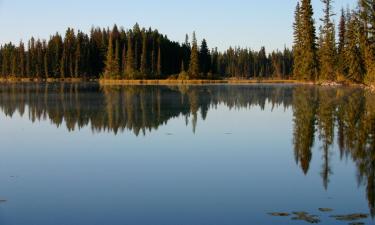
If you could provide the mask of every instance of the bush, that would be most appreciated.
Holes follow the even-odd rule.
[[[183,71],[179,74],[178,79],[179,80],[189,80],[189,76],[187,72]]]

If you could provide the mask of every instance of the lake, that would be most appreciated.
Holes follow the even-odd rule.
[[[95,83],[61,83],[39,84],[0,84],[0,200],[0,225],[124,225],[237,225],[308,224],[308,222],[291,219],[312,218],[324,225],[349,224],[348,218],[331,216],[357,213],[366,214],[358,221],[373,225],[375,213],[375,96],[363,89],[344,87],[333,88],[302,85],[230,85],[164,86],[143,85],[125,86],[101,86]],[[282,216],[269,213],[287,213],[306,212]]]

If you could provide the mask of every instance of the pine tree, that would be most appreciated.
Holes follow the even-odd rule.
[[[147,78],[148,76],[148,71],[147,64],[148,66],[147,57],[147,36],[145,33],[143,36],[142,47],[141,64],[140,70],[141,74],[144,78]]]
[[[157,76],[160,80],[160,78],[162,74],[162,60],[161,47],[159,46],[158,50],[157,65]]]
[[[19,65],[19,73],[20,77],[24,77],[25,75],[25,51],[23,42],[20,42],[19,47],[19,60],[20,58]]]
[[[332,12],[332,0],[320,0],[324,3],[325,7],[323,11],[324,12],[323,25],[321,29],[321,45],[319,50],[320,54],[320,80],[328,80],[332,81],[336,80],[335,68],[336,64],[336,56],[335,27],[331,19],[334,14]]]
[[[317,51],[316,40],[316,36],[313,15],[313,10],[311,0],[302,0],[301,9],[300,7],[301,17],[302,40],[301,42],[302,46],[300,62],[301,74],[305,80],[317,80],[318,70]]]
[[[115,49],[115,55],[114,59],[115,63],[114,73],[115,73],[114,77],[115,79],[119,79],[120,77],[120,63],[121,65],[120,58],[120,44],[119,40],[116,40]]]
[[[11,56],[11,76],[12,76],[16,77],[17,75],[17,58],[16,54],[12,53]]]
[[[132,34],[130,34],[128,38],[127,50],[126,65],[126,77],[129,79],[134,79],[135,77],[135,65],[133,49],[132,36]]]
[[[125,78],[126,70],[126,44],[124,44],[122,51],[122,64],[121,62],[122,67],[121,65],[122,71],[122,77],[120,78]]]
[[[49,68],[48,59],[48,55],[46,52],[44,55],[44,65],[43,63],[44,67],[44,76],[47,80],[49,77]]]
[[[360,32],[360,42],[366,67],[366,76],[365,80],[369,83],[375,83],[375,0],[359,0],[359,6]]]
[[[345,52],[344,52],[346,40],[346,21],[344,9],[342,9],[340,19],[339,26],[338,31],[339,29],[338,40],[339,38],[338,47],[338,54],[337,61],[338,59],[337,66],[338,74],[342,75],[346,74],[345,69]]]
[[[302,58],[302,22],[300,4],[298,1],[296,8],[294,18],[295,21],[293,25],[294,31],[294,40],[293,49],[294,65],[293,70],[294,78],[299,80],[302,79],[303,75],[301,70]]]
[[[200,72],[202,73],[204,78],[207,78],[208,71],[209,73],[211,69],[211,57],[210,52],[208,48],[207,43],[205,39],[203,39],[199,53],[199,54]]]
[[[38,39],[36,43],[36,49],[37,53],[36,62],[36,78],[41,79],[43,75],[44,77],[43,70],[43,66],[44,62],[43,55],[42,44],[40,40]]]
[[[190,59],[189,72],[188,70],[189,78],[191,79],[195,79],[199,78],[199,57],[198,46],[196,37],[195,32],[193,32],[192,41],[192,46]]]
[[[31,62],[30,55],[30,42],[28,46],[28,51],[26,53],[26,66],[25,70],[26,74],[24,74],[25,76],[30,77],[31,77],[31,65],[29,64],[31,64],[30,60]]]
[[[75,74],[74,72],[75,77],[78,77],[80,75],[81,59],[81,44],[79,39],[78,39],[75,55]]]
[[[106,65],[104,73],[104,78],[107,79],[112,79],[116,78],[117,75],[118,77],[119,67],[118,62],[115,58],[115,56],[113,46],[113,41],[112,34],[110,34],[110,36],[108,44],[108,48],[106,60],[105,66]]]
[[[64,79],[66,76],[66,52],[65,48],[64,48],[60,62],[60,77]]]
[[[346,64],[348,69],[347,78],[355,82],[362,83],[364,79],[364,72],[365,74],[364,66],[364,62],[359,46],[360,40],[359,35],[360,37],[360,22],[357,15],[354,13],[352,13],[347,24],[347,30],[346,35],[347,45],[345,51]]]

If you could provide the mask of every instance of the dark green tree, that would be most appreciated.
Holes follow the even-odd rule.
[[[302,32],[301,39],[302,37],[301,44],[301,49],[300,62],[296,62],[299,64],[301,74],[305,80],[316,80],[318,75],[318,65],[317,54],[316,37],[316,33],[313,16],[313,10],[311,0],[303,0],[300,8],[301,18],[301,26]]]
[[[199,78],[199,54],[197,41],[196,37],[195,32],[193,32],[192,41],[192,46],[190,59],[189,72],[188,70],[189,78],[191,79],[195,79]]]
[[[110,35],[108,47],[107,56],[105,65],[106,65],[104,73],[104,78],[107,79],[112,79],[116,78],[119,74],[119,68],[118,61],[115,56],[115,52],[113,45],[113,38],[111,33]]]
[[[346,19],[344,9],[342,9],[341,12],[340,20],[338,30],[339,30],[338,35],[338,42],[337,61],[337,71],[340,76],[344,76],[346,74],[345,67],[346,69],[345,60],[345,54],[346,36]]]
[[[201,74],[202,72],[203,78],[207,78],[207,74],[211,71],[211,55],[207,45],[207,43],[205,39],[202,40],[204,41],[202,41],[199,53],[199,58],[200,70]]]
[[[147,36],[145,33],[143,36],[142,47],[141,64],[140,71],[143,78],[147,78],[148,76],[148,71],[147,64],[148,66],[147,57],[148,52],[147,43]]]
[[[303,79],[303,73],[301,70],[301,65],[303,60],[302,57],[303,46],[302,39],[303,30],[302,29],[302,18],[300,4],[301,3],[297,2],[294,18],[295,21],[293,25],[294,31],[293,55],[294,59],[294,71],[293,69],[294,78],[299,80]]]
[[[335,31],[335,27],[332,21],[332,16],[334,15],[332,11],[332,0],[321,0],[324,5],[324,16],[322,19],[323,25],[320,30],[321,34],[321,40],[319,52],[320,60],[320,73],[319,80],[327,80],[332,81],[336,80],[336,73],[335,69],[336,65],[336,50]]]
[[[346,35],[347,45],[345,49],[346,63],[348,69],[346,75],[349,80],[360,83],[364,81],[365,67],[363,57],[361,53],[360,47],[360,22],[357,14],[354,11],[350,16],[349,20],[347,23],[347,28]]]
[[[157,65],[157,76],[159,79],[162,75],[162,58],[161,47],[159,46],[158,50]]]
[[[132,36],[132,34],[131,33],[128,37],[127,51],[126,64],[126,77],[129,79],[135,79],[135,65],[133,49]]]

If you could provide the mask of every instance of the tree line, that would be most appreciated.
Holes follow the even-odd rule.
[[[228,78],[259,79],[269,78],[290,79],[313,81],[349,81],[359,83],[375,83],[375,0],[358,0],[358,6],[354,9],[342,9],[339,22],[337,26],[332,18],[335,14],[332,6],[333,0],[321,0],[324,5],[322,23],[317,32],[311,0],[299,0],[295,9],[294,36],[293,50],[286,48],[268,53],[263,46],[259,51],[247,48],[231,47],[224,51],[220,51],[216,48],[210,49],[205,38],[199,44],[194,32],[190,39],[187,34],[185,41],[181,43],[169,40],[166,35],[160,34],[157,30],[142,28],[137,24],[131,29],[118,28],[116,24],[112,29],[92,28],[89,35],[81,31],[75,32],[72,28],[68,28],[64,36],[57,33],[51,36],[48,41],[31,38],[26,44],[21,41],[18,45],[11,43],[0,45],[0,77],[7,78],[26,78],[45,79],[49,78],[124,79],[214,79]]]
[[[32,78],[37,79],[60,78],[76,78],[95,79],[99,78],[112,79],[164,79],[168,78],[189,79],[245,78],[265,78],[269,77],[288,78],[292,74],[293,58],[292,51],[286,48],[282,51],[277,51],[267,54],[264,46],[258,51],[236,47],[221,52],[216,48],[210,50],[204,38],[199,45],[194,32],[190,42],[188,34],[184,43],[180,43],[169,40],[167,36],[160,33],[156,30],[142,28],[137,24],[131,29],[126,30],[115,25],[112,29],[92,28],[89,35],[81,31],[75,32],[72,28],[68,28],[64,36],[57,33],[51,36],[48,41],[32,38],[26,44],[22,41],[17,45],[10,43],[0,46],[0,78]]]
[[[354,9],[341,9],[340,19],[336,30],[336,25],[333,19],[334,14],[332,5],[334,0],[321,0],[324,6],[323,13],[322,24],[319,28],[319,35],[317,35],[311,2],[311,0],[300,0],[297,4],[295,12],[293,53],[294,63],[293,72],[294,78],[299,80],[322,81],[349,81],[357,83],[373,83],[375,79],[375,0],[358,0],[358,6]]]

